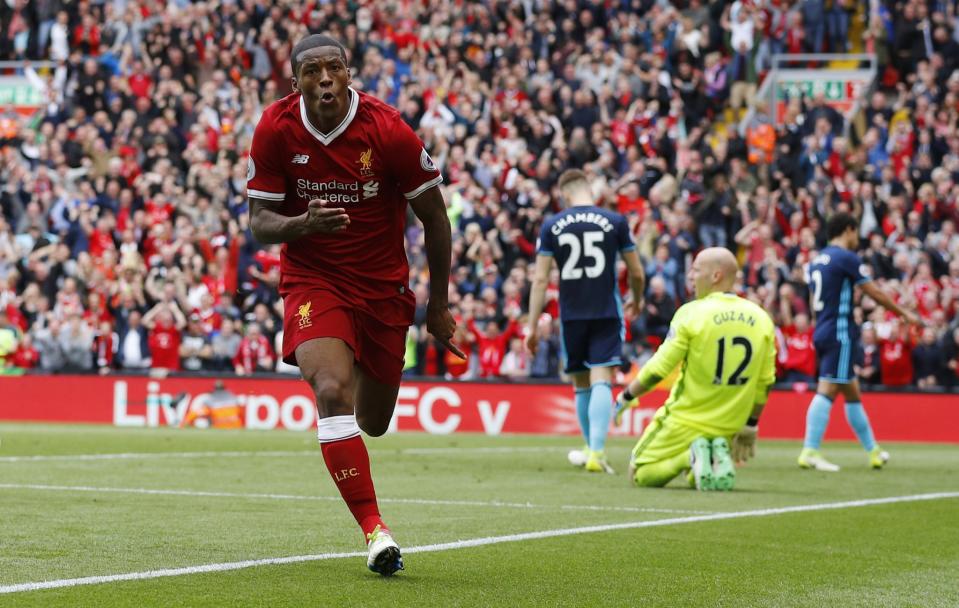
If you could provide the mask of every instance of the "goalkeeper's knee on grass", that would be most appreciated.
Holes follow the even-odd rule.
[[[688,454],[685,452],[677,456],[661,461],[635,466],[634,464],[632,482],[639,487],[663,487],[678,475],[689,468]]]

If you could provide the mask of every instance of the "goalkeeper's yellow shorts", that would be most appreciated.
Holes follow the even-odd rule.
[[[638,466],[667,460],[687,451],[693,441],[697,438],[706,435],[703,431],[680,423],[667,415],[662,417],[656,416],[647,427],[633,450],[633,464]]]

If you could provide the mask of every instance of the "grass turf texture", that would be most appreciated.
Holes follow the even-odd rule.
[[[959,606],[954,576],[959,569],[959,499],[944,499],[594,533],[406,555],[407,571],[387,580],[368,572],[360,557],[0,595],[1,606],[164,606],[441,605],[512,605]],[[129,430],[95,426],[0,425],[0,585],[264,558],[364,550],[361,535],[329,479],[311,433],[145,429]],[[663,490],[629,488],[624,466],[632,440],[613,439],[608,450],[618,475],[590,475],[568,466],[564,452],[579,445],[575,438],[395,435],[368,441],[383,512],[402,547],[535,531],[693,516],[698,513],[732,512],[959,490],[959,451],[953,446],[888,444],[894,460],[885,471],[868,470],[866,454],[853,443],[826,444],[826,455],[844,468],[837,474],[801,471],[795,465],[799,444],[761,441],[758,460],[739,470],[736,492],[708,494],[687,490],[679,479]],[[170,490],[282,495],[273,497],[219,497],[22,488],[18,485]],[[146,458],[14,460],[16,456],[47,456],[102,453],[157,453]],[[409,499],[486,503],[481,505],[404,503]],[[296,500],[290,495],[332,498],[328,500]]]

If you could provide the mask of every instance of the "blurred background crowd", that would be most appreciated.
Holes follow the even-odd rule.
[[[738,254],[744,266],[737,289],[769,310],[779,326],[781,380],[812,381],[815,369],[808,291],[801,268],[824,243],[823,220],[838,209],[861,217],[862,254],[875,279],[928,321],[924,330],[905,328],[867,298],[857,298],[855,312],[865,329],[856,372],[866,384],[929,387],[958,385],[959,219],[959,30],[955,3],[881,0],[738,0],[731,2],[624,0],[413,1],[203,0],[1,0],[0,59],[27,62],[4,73],[24,75],[43,93],[43,107],[31,118],[0,108],[0,366],[58,371],[193,370],[296,373],[277,361],[282,312],[278,295],[279,247],[257,245],[249,231],[245,190],[246,158],[255,126],[265,106],[291,92],[289,50],[302,35],[323,30],[341,39],[350,52],[354,86],[394,104],[423,140],[446,179],[443,188],[454,235],[450,300],[463,328],[457,338],[471,349],[466,362],[440,349],[424,329],[428,277],[421,229],[411,215],[406,228],[417,317],[408,342],[407,373],[452,378],[558,378],[557,275],[553,275],[547,314],[538,322],[548,337],[534,359],[520,345],[536,238],[544,216],[560,208],[554,181],[566,167],[584,168],[600,204],[627,214],[649,278],[643,314],[627,320],[627,357],[639,366],[665,337],[673,311],[690,297],[684,276],[693,254],[703,246],[726,246]],[[761,104],[744,134],[736,128],[776,52],[875,52],[880,76],[855,129],[819,95],[789,99],[785,120],[774,123]]]

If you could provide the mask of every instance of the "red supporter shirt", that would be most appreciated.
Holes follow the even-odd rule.
[[[79,47],[85,42],[88,46],[87,54],[94,57],[99,56],[99,48],[101,40],[101,32],[99,27],[95,25],[88,30],[82,25],[77,25],[74,29],[74,37],[73,48]]]
[[[625,215],[631,212],[635,212],[641,217],[643,217],[645,213],[645,200],[641,196],[636,198],[630,198],[624,194],[617,195],[617,206],[619,213]]]
[[[137,73],[129,76],[128,83],[131,91],[135,97],[140,98],[149,96],[152,85],[152,80],[148,74],[144,73]]]
[[[408,266],[404,243],[406,203],[443,180],[419,138],[393,108],[371,96],[351,89],[351,106],[341,125],[323,135],[309,122],[299,93],[295,92],[268,106],[255,130],[248,169],[248,196],[280,203],[279,212],[290,217],[304,213],[310,200],[324,197],[331,206],[346,208],[351,225],[340,233],[308,236],[282,246],[280,292],[284,295],[302,288],[329,290],[358,305],[404,292],[408,281]]]
[[[83,318],[86,323],[93,327],[98,327],[101,322],[106,321],[112,324],[113,322],[113,316],[107,308],[103,307],[95,310],[91,309],[83,311]]]
[[[28,323],[26,318],[15,304],[11,302],[6,307],[6,312],[8,317],[8,321],[13,325],[20,328],[21,331],[27,331],[28,327]],[[2,295],[1,291],[0,295]]]
[[[528,99],[524,91],[520,89],[512,89],[508,90],[502,90],[497,93],[495,97],[496,104],[508,110],[513,111],[519,108],[520,104]]]
[[[222,324],[222,317],[219,312],[212,308],[208,309],[194,309],[193,313],[199,315],[204,332],[208,335],[213,333],[219,330]]]
[[[113,332],[103,335],[99,335],[95,337],[93,347],[95,359],[95,365],[98,367],[107,367],[111,366],[114,358],[114,349],[118,346],[114,343],[115,339]]]
[[[559,288],[558,283],[551,283],[548,284],[545,294],[544,312],[550,315],[554,319],[559,318]]]
[[[624,121],[613,120],[610,125],[611,129],[611,138],[616,147],[622,150],[627,148],[635,143],[635,135],[634,131],[629,123]]]
[[[29,347],[25,347],[21,344],[17,351],[13,354],[12,363],[15,367],[27,369],[31,369],[37,367],[39,364],[39,353],[35,348]]]
[[[148,342],[152,358],[152,367],[173,370],[178,370],[180,366],[179,357],[179,348],[181,340],[180,331],[173,325],[162,325],[157,323],[149,335]]]
[[[477,343],[477,348],[480,359],[480,377],[486,378],[499,376],[499,370],[508,347],[509,341],[513,336],[520,334],[520,329],[515,321],[511,321],[505,330],[496,337],[491,338],[481,333],[471,318],[466,324]]]
[[[240,365],[248,373],[256,370],[261,358],[268,358],[271,366],[274,358],[273,350],[267,338],[261,334],[255,337],[245,336],[241,341],[233,361],[235,365]]]
[[[428,376],[438,376],[439,372],[438,361],[439,361],[438,352],[435,344],[431,342],[427,344],[423,354],[423,375]]]
[[[444,355],[444,360],[446,364],[447,373],[454,378],[458,378],[464,375],[469,370],[469,363],[468,361],[469,353],[467,349],[467,359],[461,359],[451,351],[447,350]]]
[[[160,204],[151,199],[145,203],[145,210],[149,219],[151,224],[155,224],[164,222],[170,219],[173,215],[174,207],[171,203],[167,202],[163,204]]]
[[[124,159],[120,172],[121,176],[124,177],[127,182],[132,184],[142,172],[134,157],[128,157]]]
[[[116,249],[112,235],[108,232],[102,232],[99,230],[94,230],[89,237],[89,252],[93,258],[99,259],[107,249]]]
[[[816,354],[813,342],[814,328],[810,327],[804,332],[800,332],[794,325],[789,325],[782,328],[782,332],[786,342],[786,357],[783,363],[783,369],[791,371],[797,371],[810,376],[816,376]]]
[[[260,250],[255,254],[254,259],[256,262],[260,264],[262,272],[267,275],[274,267],[281,265],[281,258],[266,250]]]
[[[913,379],[912,346],[909,342],[901,339],[885,340],[880,342],[880,376],[882,384],[889,386],[902,386],[910,384]]]

